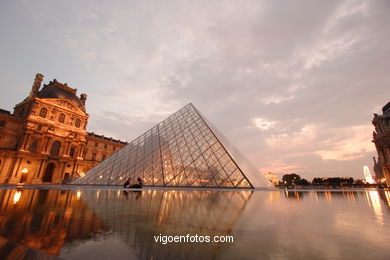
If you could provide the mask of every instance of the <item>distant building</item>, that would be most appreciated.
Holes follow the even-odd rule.
[[[382,170],[387,186],[390,187],[390,102],[384,106],[382,110],[384,114],[380,115],[374,114],[374,118],[373,118],[372,122],[375,127],[375,131],[373,133],[373,141],[375,144],[378,155],[378,161],[379,165]]]
[[[87,95],[82,93],[79,98],[75,90],[67,85],[54,80],[40,90],[43,75],[37,74],[28,97],[21,102],[15,105],[13,113],[0,109],[0,183],[8,183],[12,184],[23,183],[57,183],[78,177],[117,150],[121,149],[126,143],[118,140],[87,132],[86,128],[89,116],[86,111],[85,106]]]

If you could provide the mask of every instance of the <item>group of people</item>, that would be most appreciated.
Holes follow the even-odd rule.
[[[143,183],[142,182],[141,178],[137,178],[137,182],[136,182],[132,184],[130,184],[131,182],[131,178],[129,177],[126,182],[125,182],[123,186],[125,187],[123,188],[142,188]]]

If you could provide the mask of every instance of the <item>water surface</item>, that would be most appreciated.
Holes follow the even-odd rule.
[[[390,259],[390,191],[363,190],[349,191],[248,191],[188,190],[161,190],[125,191],[112,189],[49,190],[13,189],[0,189],[0,237],[63,259],[199,259]],[[233,236],[234,243],[156,243],[153,236],[164,235],[184,235]]]

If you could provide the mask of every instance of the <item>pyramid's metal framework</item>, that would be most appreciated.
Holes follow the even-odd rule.
[[[163,121],[93,168],[84,175],[75,180],[72,184],[107,185],[122,185],[130,176],[134,182],[139,176],[143,181],[144,185],[151,186],[211,187],[224,187],[253,188],[257,186],[269,186],[269,182],[258,172],[252,166],[251,175],[255,174],[260,181],[251,182],[238,165],[221,141],[224,137],[218,138],[207,121],[196,109],[191,103]]]

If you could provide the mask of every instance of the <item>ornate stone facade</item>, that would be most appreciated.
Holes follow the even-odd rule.
[[[87,132],[86,128],[89,116],[86,112],[85,106],[87,94],[76,95],[77,90],[55,80],[51,81],[40,90],[43,75],[37,74],[28,97],[15,106],[12,114],[5,110],[0,110],[0,183],[8,183],[12,184],[23,183],[57,183],[78,177],[117,150],[123,147],[127,143]]]
[[[374,117],[372,121],[375,127],[375,131],[373,133],[373,141],[376,147],[378,155],[378,161],[379,165],[382,169],[385,180],[388,187],[390,187],[390,102],[382,108],[383,114],[381,115],[374,114]]]

